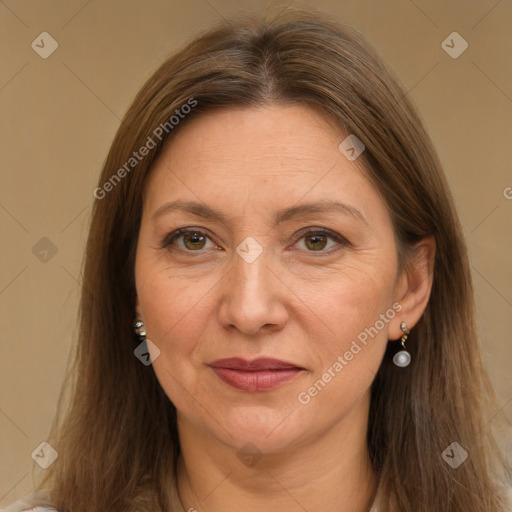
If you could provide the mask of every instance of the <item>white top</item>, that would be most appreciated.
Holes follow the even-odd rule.
[[[38,506],[30,509],[26,508],[31,504],[30,496],[17,501],[6,508],[0,510],[0,512],[58,512],[55,508],[42,507]]]
[[[20,504],[20,502],[16,502],[10,506],[5,509],[3,509],[0,512],[59,512],[54,509],[55,508],[39,507],[39,506],[31,509],[19,508]],[[23,505],[26,506],[26,503]],[[13,508],[13,507],[17,507],[18,508]]]
[[[28,496],[28,497],[21,499],[10,505],[6,508],[0,510],[0,512],[59,512],[53,508],[44,507],[36,506],[38,507],[28,509],[28,508],[32,502],[31,500],[32,496]]]

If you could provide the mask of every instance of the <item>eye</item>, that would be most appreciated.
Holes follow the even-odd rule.
[[[164,240],[162,244],[162,248],[172,248],[171,246],[186,252],[201,252],[202,249],[217,248],[208,235],[199,229],[181,228],[169,234]],[[337,246],[346,246],[350,243],[342,236],[332,231],[321,228],[316,229],[303,232],[295,245],[303,241],[304,244],[302,248],[308,252],[317,252],[329,254],[335,251]],[[329,240],[332,242],[329,247]],[[207,245],[210,241],[210,246]]]
[[[170,233],[163,241],[162,248],[169,248],[173,245],[184,251],[191,252],[197,252],[203,249],[205,249],[217,247],[204,232],[197,229],[183,228]],[[208,241],[212,244],[209,248],[207,245]]]
[[[336,246],[344,246],[349,245],[349,242],[342,236],[332,231],[320,228],[316,228],[315,230],[311,230],[302,233],[298,243],[303,241],[303,248],[309,252],[318,252],[330,254]],[[329,244],[329,240],[334,243]],[[327,248],[327,250],[323,250]]]

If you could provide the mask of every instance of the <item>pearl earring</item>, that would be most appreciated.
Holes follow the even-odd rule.
[[[402,336],[400,341],[403,349],[396,353],[393,358],[393,362],[396,366],[401,367],[405,367],[409,365],[411,361],[411,356],[409,352],[405,348],[405,342],[407,339],[410,332],[405,322],[402,322],[400,326],[404,334]]]

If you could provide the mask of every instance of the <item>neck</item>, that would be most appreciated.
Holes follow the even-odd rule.
[[[206,510],[210,512],[225,512],[227,502],[230,510],[242,510],[249,512],[265,510],[307,511],[338,512],[367,512],[371,506],[376,485],[376,477],[373,471],[367,448],[366,437],[369,397],[365,397],[344,420],[309,443],[296,443],[270,454],[266,453],[251,465],[241,464],[234,448],[216,441],[178,416],[178,428],[180,436],[181,453],[178,463],[178,491],[185,511]]]

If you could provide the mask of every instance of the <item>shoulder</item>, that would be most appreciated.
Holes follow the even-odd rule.
[[[13,503],[5,508],[1,508],[0,512],[58,512],[55,508],[39,506],[34,506],[34,496],[28,496]]]
[[[507,488],[507,492],[506,496],[508,500],[507,504],[509,508],[510,512],[512,512],[512,485]]]
[[[58,512],[56,509],[52,508],[37,506],[38,507],[28,509],[24,508],[12,508],[2,509],[0,512]]]

